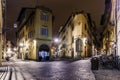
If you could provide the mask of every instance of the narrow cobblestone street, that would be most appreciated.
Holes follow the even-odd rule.
[[[24,61],[8,62],[4,62],[3,65],[7,65],[11,66],[18,67],[20,72],[22,73],[24,78],[26,79],[24,80],[95,80],[94,75],[91,70],[90,67],[90,61],[88,60],[80,60],[78,61],[71,62],[67,61],[58,61],[46,62],[42,62],[28,61]]]
[[[11,67],[15,67],[17,70],[18,73],[19,71],[22,75],[24,79],[25,80],[120,80],[120,71],[115,69],[108,69],[100,68],[99,66],[99,70],[93,70],[92,72],[91,67],[90,60],[88,59],[89,60],[84,60],[72,61],[74,62],[70,61],[52,61],[44,62],[28,61],[23,61],[19,60],[7,62],[3,62],[3,66],[7,65]]]

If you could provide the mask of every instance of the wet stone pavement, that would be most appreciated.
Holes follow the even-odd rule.
[[[43,62],[27,61],[19,61],[12,63],[11,61],[11,65],[13,65],[17,67],[19,67],[20,71],[21,71],[25,79],[26,80],[95,80],[95,77],[90,68],[90,64],[91,65],[89,60],[80,60],[78,61],[71,62],[67,61],[59,61]],[[9,63],[8,64],[9,66]]]

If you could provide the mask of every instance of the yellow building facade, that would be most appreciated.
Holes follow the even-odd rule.
[[[116,38],[116,24],[115,26],[116,22],[115,18],[116,20],[115,7],[115,0],[111,0],[107,2],[106,1],[105,6],[106,4],[105,9],[106,7],[105,12],[102,19],[101,19],[103,22],[102,26],[103,28],[102,36],[101,37],[102,40],[101,45],[102,43],[101,47],[101,51],[105,51],[106,53],[106,54],[110,55],[109,54],[115,53]]]
[[[120,4],[120,0],[113,0],[116,5],[115,4],[116,14],[116,49],[117,55],[119,55],[120,57],[120,26],[119,28],[120,24],[120,16],[119,18],[120,14],[120,6],[119,8]]]
[[[44,51],[48,52],[49,56],[51,55],[51,51],[52,37],[52,32],[53,22],[53,18],[52,11],[50,9],[43,6],[38,6],[35,8],[24,8],[22,9],[20,14],[18,18],[19,23],[18,36],[17,42],[18,42],[19,47],[18,58],[20,58],[25,59],[26,55],[26,50],[28,50],[28,59],[37,60],[38,60],[38,56],[40,51]]]
[[[3,23],[2,25],[3,21],[2,23],[3,20],[2,11],[2,0],[0,0],[0,45],[2,45],[2,29]],[[1,67],[2,57],[2,46],[0,46],[0,65]]]
[[[94,28],[95,28],[94,24],[91,19],[89,14],[81,11],[82,12],[76,12],[71,15],[68,20],[64,26],[60,28],[59,33],[59,41],[60,39],[58,53],[60,57],[78,58],[85,57],[90,57],[98,53],[95,53],[95,49],[97,45],[97,42],[95,36],[93,35],[93,31],[95,34]]]

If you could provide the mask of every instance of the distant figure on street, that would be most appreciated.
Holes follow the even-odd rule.
[[[26,55],[25,53],[26,59],[27,61],[28,59],[28,57],[29,53],[27,48],[26,51]]]
[[[38,56],[39,61],[43,60],[42,59],[42,53],[43,52],[39,51]]]
[[[45,57],[45,55],[44,51],[41,51],[41,56],[44,60]]]
[[[72,47],[71,51],[72,59],[74,59],[74,49]]]
[[[48,55],[47,51],[44,52],[45,57],[49,56]]]

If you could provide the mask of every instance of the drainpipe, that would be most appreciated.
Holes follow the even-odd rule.
[[[115,34],[116,36],[114,45],[115,44],[116,45],[115,50],[115,56],[118,52],[118,48],[117,43],[118,45],[117,40],[118,42],[117,37],[117,0],[116,0],[115,5],[115,14],[114,12],[115,16],[115,20],[116,24],[115,29]]]

